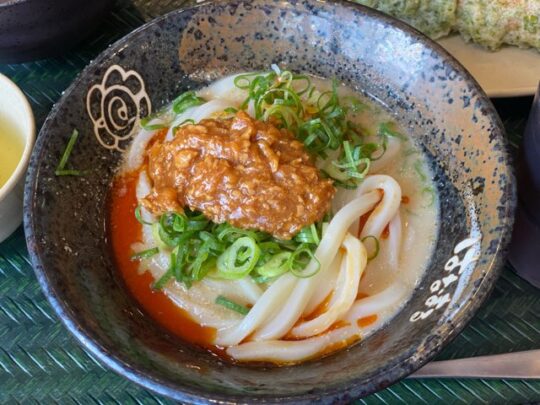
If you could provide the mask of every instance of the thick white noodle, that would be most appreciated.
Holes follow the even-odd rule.
[[[243,90],[235,86],[234,81],[238,75],[233,75],[221,79],[214,82],[208,86],[198,91],[197,95],[205,99],[217,99],[226,100],[234,104],[234,107],[238,107],[246,99],[248,94],[246,90]]]
[[[151,187],[150,180],[146,172],[147,171],[141,170],[136,188],[136,196],[137,200],[139,200],[145,198],[151,191]]]
[[[343,258],[343,255],[339,250],[329,268],[324,283],[319,283],[316,287],[311,298],[306,306],[304,311],[303,316],[307,316],[315,311],[320,304],[329,296],[335,288],[337,279],[340,272],[340,264]]]
[[[396,213],[392,219],[389,224],[389,234],[388,238],[387,249],[388,261],[391,268],[395,271],[398,269],[399,263],[399,258],[401,250],[402,236],[402,223],[399,208]]]
[[[376,294],[356,301],[342,319],[355,324],[357,320],[367,316],[377,314],[388,308],[393,306],[402,301],[405,297],[407,291],[405,286],[396,282],[377,294]]]
[[[263,290],[253,281],[251,277],[247,277],[237,280],[222,280],[214,279],[207,277],[200,282],[203,282],[210,286],[217,288],[224,285],[228,285],[228,290],[221,293],[230,298],[233,296],[240,298],[239,303],[243,304],[247,303],[254,305],[263,294]]]
[[[139,180],[136,187],[136,195],[138,201],[144,198],[150,193],[151,189],[150,180],[147,175],[146,171],[142,170],[139,175]],[[155,241],[153,240],[152,229],[151,225],[144,224],[142,227],[142,232],[143,240],[146,244],[147,248],[151,248]],[[152,223],[156,221],[156,218],[147,210],[143,207],[141,207],[141,217],[145,222]]]
[[[326,348],[341,344],[344,345],[352,343],[353,340],[360,338],[360,329],[354,325],[350,325],[339,329],[334,330],[319,336],[297,341],[272,340],[266,341],[252,341],[227,348],[227,354],[233,358],[240,361],[269,361],[283,363],[293,363],[309,359],[320,354]]]
[[[221,79],[202,89],[197,92],[197,95],[205,99],[216,99],[223,100],[229,103],[229,107],[239,108],[248,96],[248,92],[235,86],[234,79],[239,75],[233,75]],[[255,109],[253,100],[250,100],[247,107],[247,112],[251,117],[255,118]]]
[[[250,299],[253,306],[260,297],[261,297],[264,292],[257,283],[255,283],[251,277],[245,277],[241,279],[236,281],[235,282],[242,291],[245,296]]]
[[[370,162],[369,174],[379,173],[381,171],[389,165],[395,162],[398,154],[400,150],[402,142],[398,139],[394,137],[387,137],[387,148],[383,155],[378,159]]]
[[[312,320],[303,323],[293,328],[291,332],[292,336],[299,338],[318,335],[326,330],[348,311],[357,296],[360,279],[367,263],[367,253],[365,248],[359,240],[348,233],[342,245],[346,250],[332,299],[326,311]]]
[[[215,344],[223,346],[230,346],[238,344],[249,335],[272,315],[275,311],[286,299],[290,294],[296,282],[296,278],[290,274],[284,274],[269,287],[241,322],[232,328],[227,330],[219,331],[216,337]]]
[[[329,225],[314,255],[320,264],[319,272],[311,277],[299,280],[289,298],[282,305],[281,310],[277,312],[275,316],[253,335],[254,340],[265,340],[278,339],[284,336],[300,318],[313,293],[317,284],[324,281],[329,268],[351,224],[361,216],[373,209],[380,198],[380,193],[375,190],[352,201],[335,214]],[[305,269],[307,273],[315,271],[318,265],[316,260],[312,260]]]
[[[135,136],[129,148],[123,170],[127,172],[132,171],[138,169],[142,165],[146,148],[149,142],[155,135],[156,131],[149,131],[142,129]]]
[[[170,254],[167,252],[161,252],[142,262],[141,263],[142,268],[149,271],[152,275],[155,280],[159,279],[166,271],[170,266]],[[147,244],[144,248],[148,248]]]
[[[227,283],[222,284],[219,288],[213,288],[204,283],[197,283],[188,289],[182,283],[174,282],[170,282],[165,286],[164,290],[168,297],[178,306],[187,312],[193,320],[202,326],[211,327],[218,330],[230,328],[236,324],[242,319],[242,315],[221,306],[215,304],[216,296],[228,294],[229,298],[245,305],[238,296],[230,295],[231,289]]]
[[[382,199],[368,219],[361,232],[361,240],[367,236],[373,236],[379,239],[384,229],[395,215],[398,210],[401,203],[401,189],[398,183],[391,176],[385,175],[372,175],[366,177],[364,181],[359,187],[359,195],[376,190],[383,190],[384,194]],[[366,242],[366,247],[371,256],[370,244]]]

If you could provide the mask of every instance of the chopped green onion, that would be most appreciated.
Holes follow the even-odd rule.
[[[282,246],[276,242],[272,241],[268,241],[266,242],[262,242],[258,244],[260,249],[263,254],[275,254],[281,251],[282,250]]]
[[[221,295],[220,295],[216,298],[215,303],[222,306],[239,313],[243,315],[245,315],[249,313],[249,309],[248,308],[233,301]]]
[[[260,233],[254,231],[237,228],[233,227],[226,223],[225,223],[218,226],[217,233],[217,238],[222,241],[233,241],[242,236],[246,236],[253,239],[258,241],[260,238]]]
[[[183,232],[187,230],[187,226],[186,221],[187,223],[187,218],[183,215],[178,215],[180,214],[173,213],[172,225],[172,229],[176,232]]]
[[[374,236],[372,235],[368,235],[361,239],[361,242],[365,244],[366,240],[373,240],[375,244],[375,252],[371,255],[367,257],[368,262],[369,261],[372,260],[378,256],[380,249],[380,243],[378,239]]]
[[[69,169],[64,169],[72,152],[74,146],[80,133],[75,129],[74,129],[63,153],[60,161],[55,171],[55,176],[82,176],[86,175],[88,171],[84,171]]]
[[[144,221],[142,218],[141,207],[139,204],[135,209],[135,216],[138,222],[142,224],[143,225],[152,225],[152,223],[150,222]]]
[[[382,136],[394,137],[399,139],[402,140],[406,140],[406,137],[394,129],[394,124],[390,122],[386,122],[379,124],[378,134]]]
[[[428,178],[424,171],[423,166],[423,164],[421,160],[417,160],[414,164],[414,169],[418,176],[422,182],[426,182]]]
[[[149,255],[160,250],[170,251],[170,267],[167,273],[155,283],[155,288],[161,287],[171,278],[183,283],[189,288],[194,281],[198,281],[207,276],[219,279],[239,279],[248,275],[260,283],[265,283],[288,271],[301,277],[310,277],[303,270],[313,257],[312,252],[321,240],[323,223],[314,224],[301,231],[297,237],[290,240],[277,239],[266,233],[236,228],[226,223],[217,225],[209,221],[202,214],[186,209],[184,213],[168,213],[161,215],[158,221],[152,225],[152,232],[158,247],[147,253]],[[136,215],[142,221],[139,209]]]
[[[294,238],[294,240],[299,242],[302,243],[306,243],[319,244],[320,240],[317,228],[316,228],[315,224],[312,224],[311,226],[303,228]]]
[[[384,140],[381,145],[373,143],[365,144],[362,146],[366,147],[366,154],[369,154],[369,158],[371,161],[375,161],[380,159],[386,152],[387,148],[387,144]],[[380,149],[383,151],[378,154],[378,155],[374,157],[373,153]]]
[[[172,226],[171,221],[171,215],[162,215],[159,221],[157,226],[159,238],[164,244],[170,247],[175,247],[179,241],[171,230]]]
[[[530,33],[533,34],[537,33],[539,26],[539,17],[536,15],[527,15],[529,16],[524,16],[523,19],[524,29]]]
[[[183,267],[186,255],[187,255],[187,244],[181,243],[175,247],[171,253],[171,259],[170,268],[174,277],[178,281],[183,281],[184,276],[183,271]]]
[[[273,256],[265,263],[260,267],[257,268],[257,273],[261,276],[268,278],[276,277],[288,271],[289,269],[289,260],[293,252],[282,252]]]
[[[134,260],[147,259],[159,253],[159,249],[156,247],[145,250],[136,253],[131,256],[131,260]]]
[[[151,287],[155,290],[162,290],[166,283],[173,278],[173,273],[171,269],[168,269]]]
[[[301,244],[291,255],[288,260],[287,265],[292,274],[300,278],[306,278],[310,277],[314,275],[319,271],[320,267],[320,263],[313,253],[311,249],[306,244]],[[316,262],[317,265],[314,270],[310,273],[304,272],[312,260]]]
[[[63,170],[68,160],[74,146],[77,140],[79,133],[76,128],[75,130],[74,128],[71,135],[67,145],[64,151],[59,164],[58,167],[59,170]]]
[[[149,124],[152,120],[156,118],[156,116],[154,115],[150,115],[145,117],[140,120],[140,124],[143,129],[149,131],[153,131],[168,128],[169,125],[165,123],[161,123]]]
[[[300,96],[310,92],[310,91],[314,89],[314,87],[312,86],[310,78],[306,75],[293,75],[292,78],[291,82],[295,80],[296,83],[304,81],[306,85],[302,88],[298,89],[296,89],[297,94]]]
[[[55,170],[55,175],[58,176],[83,176],[87,174],[89,172],[87,171],[73,170],[67,169],[63,169],[65,170]]]
[[[433,205],[435,201],[436,197],[436,194],[432,186],[427,186],[421,189],[423,195],[425,195],[427,194],[429,198],[429,202],[426,204],[422,206],[424,207],[429,207]]]
[[[240,89],[249,89],[251,84],[250,76],[251,77],[255,76],[258,74],[256,73],[249,73],[245,74],[239,75],[235,77],[234,82],[235,86]]]
[[[247,275],[255,266],[260,256],[260,249],[254,239],[249,237],[242,237],[238,239],[221,254],[217,260],[217,270],[216,277],[227,279],[239,279]]]
[[[197,250],[195,258],[188,268],[191,274],[191,278],[195,280],[200,280],[206,276],[206,274],[216,266],[216,260],[214,257],[210,258],[211,254],[219,254],[223,252],[224,248],[222,243],[213,235],[207,232],[201,232],[199,236],[203,242],[201,246]]]
[[[275,277],[268,277],[251,274],[251,277],[254,282],[258,284],[263,284],[268,282],[275,279],[273,278]]]
[[[326,173],[333,179],[338,181],[341,186],[348,188],[355,188],[365,177],[368,173],[371,163],[370,157],[374,150],[373,144],[368,144],[358,145],[353,148],[352,149],[349,141],[343,141],[342,155],[338,161],[333,161],[324,168]]]
[[[173,135],[176,135],[177,130],[181,127],[188,124],[193,125],[195,124],[195,121],[192,119],[186,119],[177,125],[173,127],[172,132]]]
[[[197,96],[196,96],[195,92],[191,91],[187,91],[174,100],[172,104],[172,108],[175,114],[180,114],[186,111],[187,109],[203,104],[205,100]]]

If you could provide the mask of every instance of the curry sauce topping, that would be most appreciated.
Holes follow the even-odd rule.
[[[304,227],[321,219],[329,209],[335,190],[331,180],[323,179],[301,142],[297,141],[292,133],[285,129],[279,129],[270,123],[254,120],[241,110],[232,118],[202,120],[198,125],[185,125],[177,129],[174,137],[171,141],[157,140],[148,151],[148,172],[153,185],[152,191],[142,204],[155,215],[172,211],[181,212],[184,207],[201,212],[215,223],[227,222],[236,227],[263,231],[281,239],[289,239]]]

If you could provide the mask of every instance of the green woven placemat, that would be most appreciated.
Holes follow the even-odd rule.
[[[82,349],[68,333],[54,314],[40,289],[29,262],[23,233],[21,228],[0,246],[0,403],[123,404],[168,404],[173,402],[145,390],[110,371]],[[0,65],[0,71],[14,80],[31,100],[38,126],[42,123],[53,104],[81,69],[106,46],[149,19],[187,2],[175,0],[163,1],[124,0],[117,3],[113,10],[82,45],[60,57],[29,63],[14,65]],[[445,359],[540,348],[540,291],[522,280],[507,266],[491,297],[471,323],[438,358]],[[506,380],[425,379],[421,380],[405,380],[357,402],[366,404],[410,403],[523,403],[540,401],[540,381]],[[517,145],[527,111],[522,109],[508,119],[507,124],[513,143]]]

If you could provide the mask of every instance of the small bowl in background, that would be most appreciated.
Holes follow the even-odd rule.
[[[21,62],[41,58],[62,52],[82,39],[96,24],[104,13],[113,2],[109,0],[75,1],[71,0],[0,0],[0,63]]]
[[[35,123],[33,113],[29,103],[22,91],[8,78],[0,73],[0,124],[3,120],[10,122],[10,126],[16,132],[16,136],[22,137],[23,146],[21,155],[16,166],[7,180],[4,185],[0,185],[0,242],[7,238],[22,222],[24,179],[35,138]],[[0,137],[7,135],[0,131]]]

